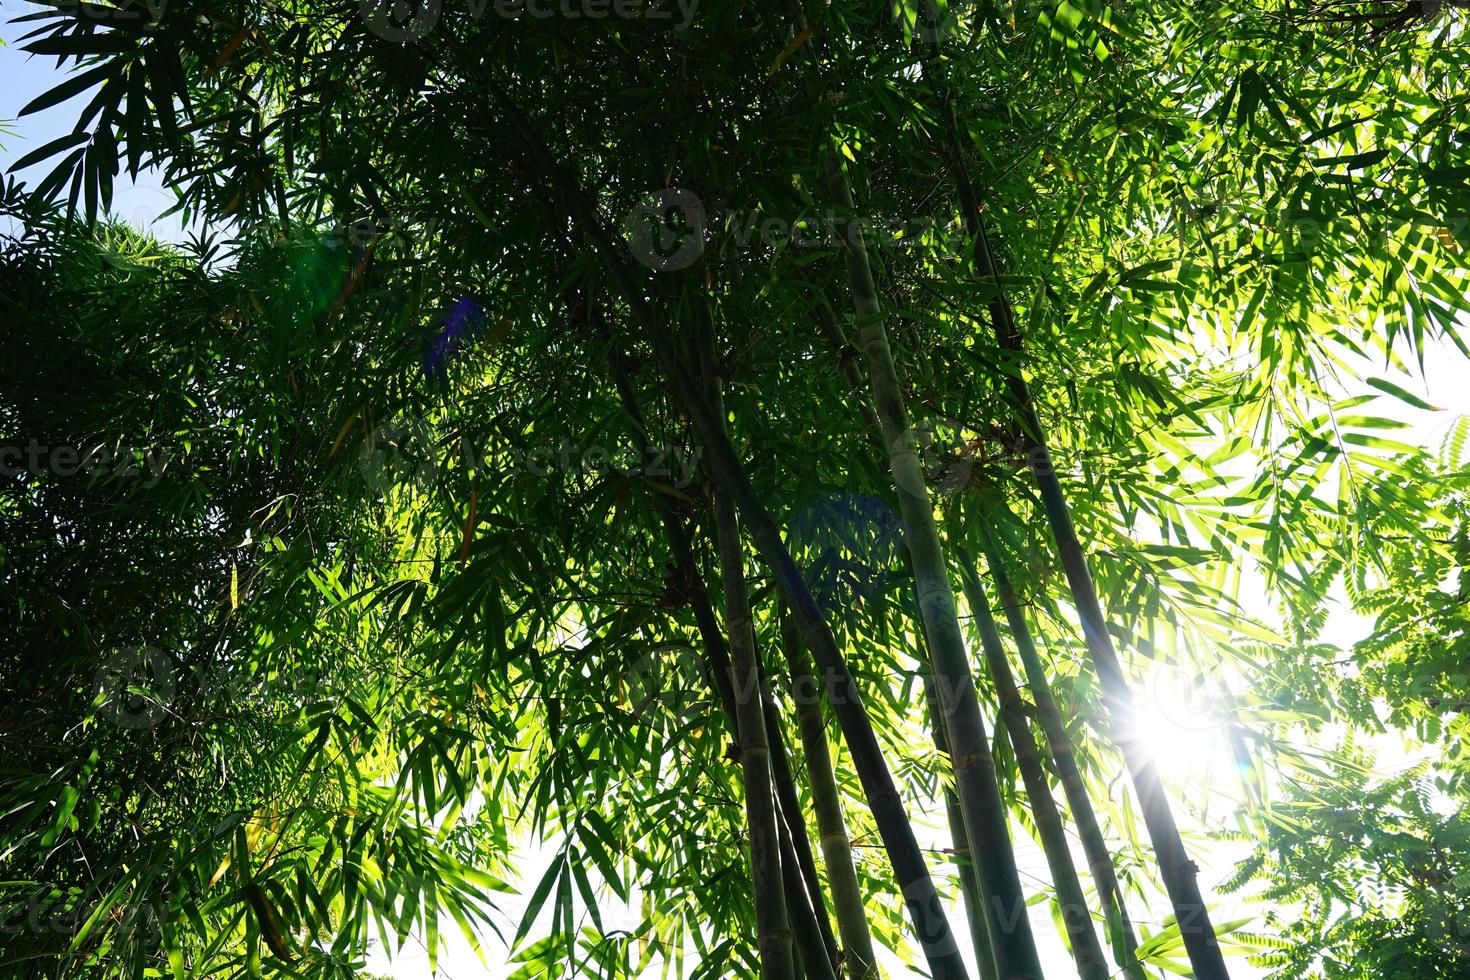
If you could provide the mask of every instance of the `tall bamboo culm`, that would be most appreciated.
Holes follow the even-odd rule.
[[[951,852],[960,886],[963,905],[981,980],[999,980],[985,910],[987,906],[959,800],[951,786],[947,784],[944,790],[947,819],[951,837]],[[839,367],[851,386],[851,394],[881,457],[883,448],[881,427],[858,363],[860,356],[849,343],[844,328],[823,297],[817,295],[816,312],[824,335],[832,348]],[[937,750],[947,761],[950,757],[949,740],[945,732],[943,712],[928,665],[932,662],[920,615],[916,627],[922,647],[923,677],[932,740]]]
[[[756,643],[744,574],[744,552],[739,533],[738,515],[721,482],[715,481],[712,496],[722,580],[725,584],[727,623],[731,639],[731,672],[738,724],[741,760],[744,768],[755,710],[759,711],[762,733],[756,740],[767,747],[766,765],[758,775],[771,777],[782,884],[791,900],[784,903],[787,922],[792,931],[799,975],[812,980],[837,980],[835,972],[836,948],[817,878],[784,745],[782,731]],[[724,412],[716,339],[708,305],[701,300],[694,304],[693,346],[707,397],[723,424]],[[731,620],[731,584],[739,585],[735,597],[745,621],[743,629]],[[753,822],[751,840],[753,863],[757,845]],[[758,928],[762,908],[757,904]]]
[[[785,543],[780,531],[746,474],[717,414],[709,404],[702,387],[683,360],[661,318],[654,311],[619,245],[575,178],[552,155],[532,123],[505,90],[488,76],[485,84],[532,162],[548,179],[577,236],[598,253],[618,293],[644,335],[704,443],[714,479],[725,484],[760,555],[797,620],[801,635],[822,673],[822,679],[904,899],[919,948],[934,980],[956,980],[969,977],[939,896],[857,687],[833,634]]]
[[[805,972],[816,980],[835,980],[829,928],[824,929],[825,915],[811,910],[824,908],[814,867],[807,874],[811,859],[799,807],[788,802],[797,799],[779,723],[769,715],[772,709],[767,703],[767,729],[778,808],[785,826],[797,828],[783,839],[783,884],[797,950],[809,961]],[[687,529],[663,496],[653,492],[649,497],[664,528],[676,571],[688,599],[704,649],[703,670],[721,705],[733,738],[739,743],[738,725],[735,714],[735,691],[727,645],[694,555]],[[629,423],[635,448],[646,456],[648,447],[643,416],[627,374],[624,358],[612,338],[600,308],[593,304],[587,316],[599,339],[608,344],[611,377]],[[784,871],[788,844],[804,880],[794,882]]]
[[[959,800],[951,786],[946,784],[943,791],[947,820],[951,836],[951,856],[955,865],[968,926],[981,980],[1000,980],[991,943],[985,910],[987,903],[970,844]],[[950,754],[947,736],[944,731],[942,710],[931,674],[926,668],[922,675],[931,726],[931,737],[937,751],[947,760]]]
[[[1050,678],[1035,646],[1021,605],[997,551],[987,543],[986,559],[1004,613],[1019,654],[1036,709],[1037,719],[1045,737],[1058,778],[1067,800],[1093,881],[1102,900],[1117,964],[1129,980],[1146,980],[1146,975],[1137,957],[1137,940],[1112,859],[1075,756],[1061,713],[1050,688]]]
[[[819,839],[843,948],[843,971],[850,980],[877,980],[880,976],[852,853],[852,843],[848,833],[830,752],[821,701],[811,669],[810,661],[788,611],[784,610],[781,617],[782,639],[790,671],[792,689],[797,708],[797,718],[807,769],[807,785],[816,819]]]
[[[788,867],[795,872],[795,883],[804,900],[793,903],[788,897],[788,907],[801,965],[813,980],[837,980],[837,965],[840,961],[838,948],[827,911],[807,833],[805,818],[796,789],[789,756],[784,750],[784,735],[777,709],[777,702],[764,671],[764,661],[759,661],[762,671],[761,692],[779,820],[784,869]]]
[[[904,524],[906,542],[950,748],[956,788],[970,842],[988,900],[986,914],[997,969],[1006,980],[1043,977],[1007,829],[1007,816],[996,778],[943,551],[918,451],[917,436],[910,426],[859,221],[853,220],[854,207],[846,176],[834,149],[828,149],[825,162],[829,193],[844,216],[842,242],[862,350],[866,353],[873,404],[880,423]]]
[[[735,708],[749,838],[758,942],[763,980],[794,980],[793,939],[784,893],[787,883],[797,882],[794,853],[787,859],[784,880],[781,832],[777,822],[764,708],[761,696],[761,677],[745,575],[743,547],[736,508],[723,482],[717,480],[711,494],[735,700]],[[707,400],[723,420],[722,401],[714,358],[712,331],[707,315],[700,315],[694,331]]]
[[[1112,739],[1122,751],[1155,853],[1157,863],[1197,980],[1228,980],[1228,971],[1196,879],[1197,866],[1188,858],[1150,749],[1136,732],[1131,691],[1107,630],[1100,603],[1055,470],[1023,371],[1024,343],[1002,284],[981,211],[979,193],[968,173],[950,91],[943,77],[936,43],[934,56],[923,61],[923,76],[936,94],[950,162],[967,229],[974,240],[974,266],[977,278],[990,278],[996,287],[989,305],[991,323],[1001,348],[1011,359],[1003,374],[1022,427],[1025,446],[1107,706]],[[932,26],[940,20],[932,0],[924,5]]]
[[[969,553],[963,548],[956,548],[963,584],[976,632],[997,693],[1001,723],[1007,734],[1027,793],[1029,805],[1044,852],[1062,914],[1063,929],[1081,980],[1107,980],[1110,973],[1092,918],[1049,781],[1021,702],[1021,698],[986,596]]]

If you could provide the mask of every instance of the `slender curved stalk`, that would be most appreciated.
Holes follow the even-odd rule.
[[[709,595],[696,563],[688,532],[662,496],[653,493],[652,502],[665,530],[679,578],[692,608],[705,651],[704,672],[720,700],[733,737],[739,742],[731,668],[727,647]],[[805,864],[788,856],[788,846],[797,857],[806,841],[804,832],[793,841],[789,833],[783,839],[783,882],[787,908],[792,911],[793,927],[798,947],[812,965],[805,971],[818,980],[835,980],[829,954],[814,956],[807,938],[809,924],[814,931],[819,920],[814,914],[802,914],[807,901],[821,903],[814,868],[804,885],[784,872],[786,860],[792,860],[805,871]],[[771,752],[772,770],[786,826],[802,824],[799,809],[793,811],[785,802],[796,797],[781,731],[767,713],[767,736]],[[610,355],[611,373],[623,408],[630,421],[635,449],[646,457],[648,449],[642,414],[619,352],[612,348]],[[609,340],[609,333],[599,310],[594,307],[590,318],[600,337]],[[817,940],[819,949],[827,934],[823,933]]]
[[[975,241],[974,264],[979,277],[993,279],[996,290],[989,304],[991,322],[1001,349],[1012,357],[1004,378],[1019,416],[1025,445],[1108,711],[1111,737],[1122,751],[1192,968],[1198,980],[1228,980],[1228,971],[1197,882],[1198,868],[1187,855],[1150,748],[1135,729],[1132,693],[1110,637],[1083,549],[1075,531],[1022,368],[1023,339],[1006,296],[980,208],[980,195],[966,168],[950,90],[941,75],[936,40],[934,57],[923,59],[922,74],[936,94],[949,151],[949,163],[957,185],[967,229]],[[926,13],[934,23],[938,20],[933,0],[926,0]]]
[[[824,684],[905,900],[920,948],[935,980],[968,977],[923,855],[854,680],[843,659],[834,636],[784,542],[782,535],[752,485],[721,423],[652,307],[588,197],[548,150],[530,120],[491,78],[485,83],[536,166],[548,176],[577,233],[599,253],[618,292],[647,339],[703,440],[714,477],[726,485],[762,558],[793,611],[804,640],[822,672]]]
[[[1021,698],[986,596],[968,551],[956,548],[966,598],[997,693],[1001,722],[1011,743],[1062,912],[1063,929],[1081,980],[1107,980],[1110,972],[1094,926],[1061,819],[1037,747],[1021,703]]]
[[[959,800],[951,786],[945,785],[944,792],[947,818],[951,835],[953,860],[956,866],[967,923],[975,952],[978,971],[983,980],[999,980],[985,909],[986,903],[983,888],[968,837]],[[937,750],[945,757],[949,757],[948,739],[943,727],[943,715],[931,674],[926,669],[922,675],[931,726],[931,736]]]
[[[920,461],[915,433],[910,428],[860,225],[854,219],[850,188],[835,151],[829,147],[824,162],[830,195],[847,216],[842,235],[849,286],[859,322],[860,341],[868,363],[872,404],[861,403],[866,415],[870,412],[885,445],[906,530],[905,536],[930,663],[938,690],[935,730],[945,730],[962,820],[951,823],[956,845],[967,841],[971,869],[979,888],[966,889],[967,911],[972,911],[983,894],[984,928],[972,928],[981,971],[990,965],[1008,980],[1043,977],[1030,927],[987,736],[960,629],[954,593],[948,579],[942,547]],[[850,378],[859,372],[847,357],[847,348],[835,318],[822,308],[824,328],[837,347]],[[806,25],[798,4],[792,15],[798,28]],[[990,957],[978,948],[982,943],[990,947]]]
[[[985,909],[987,904],[959,801],[952,787],[946,784],[944,795],[952,845],[951,850],[957,869],[964,909],[981,980],[999,980]],[[824,333],[832,347],[840,368],[850,383],[868,432],[882,456],[881,425],[874,410],[858,364],[859,354],[849,343],[843,327],[825,301],[818,297],[817,312]],[[928,666],[932,660],[920,615],[918,623],[920,640],[924,647],[926,670],[922,673],[933,741],[937,750],[946,757],[950,757],[949,740],[944,728],[944,715]]]
[[[879,974],[861,890],[859,886],[829,748],[820,699],[811,670],[809,658],[801,644],[789,614],[784,609],[781,618],[782,640],[790,670],[793,696],[797,706],[797,719],[807,766],[807,786],[815,813],[821,849],[844,951],[843,968],[850,980],[878,980]]]
[[[735,708],[750,847],[757,934],[763,980],[795,980],[793,937],[783,890],[799,874],[793,853],[783,862],[782,836],[787,832],[777,822],[758,657],[744,569],[744,554],[736,509],[725,483],[717,479],[711,495],[735,698]],[[719,385],[705,337],[698,338],[707,400],[723,420]]]
[[[1065,724],[1050,688],[1050,679],[1036,648],[1019,601],[1001,559],[987,542],[986,559],[1005,615],[1020,656],[1034,702],[1039,723],[1046,738],[1058,779],[1062,786],[1093,878],[1104,905],[1105,914],[1112,936],[1116,962],[1130,980],[1146,980],[1146,975],[1137,958],[1137,940],[1110,854],[1075,757]]]
[[[757,699],[766,743],[772,750],[768,758],[777,805],[784,880],[798,892],[807,891],[805,899],[787,905],[805,972],[819,978],[835,977],[836,945],[817,878],[816,870],[784,746],[784,740],[764,667],[756,647],[752,618],[744,634],[750,649],[739,650],[727,614],[727,624],[732,632],[731,653],[748,656],[748,663],[742,663],[740,656],[731,657],[737,716],[749,710],[745,703]],[[701,296],[694,303],[692,339],[693,352],[708,400],[723,423],[725,417],[714,328],[707,304]],[[749,617],[748,595],[743,587],[743,551],[739,544],[737,516],[722,484],[716,481],[712,495],[722,566],[722,579],[728,582],[731,571],[724,567],[725,530],[733,530],[744,613]],[[793,842],[799,836],[801,848]]]
[[[1197,980],[1228,980],[1228,972],[1197,881],[1198,868],[1186,853],[1151,749],[1137,729],[1132,694],[1110,638],[1083,551],[1074,530],[1060,486],[1048,462],[1044,443],[1036,443],[1042,459],[1033,466],[1062,561],[1109,714],[1111,738],[1123,754],[1154,850],[1161,875]],[[1028,409],[1029,427],[1037,432],[1034,412]]]
[[[1008,841],[1006,810],[1001,798],[958,617],[955,600],[918,450],[917,438],[909,422],[862,233],[856,220],[847,179],[834,150],[828,149],[826,165],[829,193],[846,217],[842,235],[848,282],[859,324],[860,345],[867,356],[871,389],[905,526],[905,537],[950,746],[956,788],[971,844],[977,848],[976,861],[990,900],[986,910],[997,967],[1005,978],[1042,978],[1042,974],[1013,852]]]
[[[838,980],[833,956],[826,944],[826,935],[830,930],[830,924],[824,932],[819,920],[825,917],[825,908],[819,916],[808,902],[800,901],[791,905],[791,917],[797,955],[796,965],[798,974],[817,980]],[[800,894],[804,891],[801,867],[793,843],[792,835],[784,823],[777,823],[782,855],[782,873],[788,893]]]
[[[763,672],[761,691],[768,741],[772,748],[771,765],[775,779],[776,797],[782,821],[783,862],[789,861],[799,873],[797,881],[807,900],[797,903],[791,914],[793,926],[797,932],[799,951],[810,975],[836,980],[836,965],[840,960],[836,939],[827,912],[806,830],[805,822],[784,742],[775,700],[768,681]],[[815,945],[805,938],[808,931],[815,937]]]

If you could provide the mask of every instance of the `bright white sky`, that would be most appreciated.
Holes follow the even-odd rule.
[[[14,123],[21,106],[58,82],[53,58],[30,58],[10,46],[0,50],[0,168],[70,130],[79,100]],[[1394,437],[1416,445],[1438,446],[1453,419],[1470,413],[1470,370],[1461,354],[1450,345],[1437,345],[1426,359],[1423,376],[1384,375],[1446,411],[1430,413],[1408,408],[1389,398],[1381,398],[1372,409],[1404,420],[1411,427]],[[1153,713],[1159,736],[1153,742],[1173,746],[1159,761],[1181,802],[1199,804],[1207,789],[1215,796],[1208,812],[1211,826],[1220,827],[1229,811],[1229,786],[1218,782],[1206,788],[1202,777],[1207,759],[1216,758],[1215,772],[1228,775],[1230,768],[1223,741],[1212,731],[1165,712]],[[135,185],[121,178],[115,195],[114,214],[162,238],[177,239],[181,233],[176,219],[153,223],[174,201],[153,175],[146,175]],[[485,938],[490,969],[483,968],[448,920],[442,933],[449,938],[449,948],[439,961],[439,974],[452,980],[507,977],[514,969],[506,964],[506,951],[493,935]],[[1052,978],[1076,975],[1044,904],[1032,910],[1033,931],[1043,946],[1044,964]],[[1192,856],[1203,867],[1202,884],[1208,896],[1228,874],[1247,848],[1191,843]],[[400,954],[390,958],[379,951],[369,962],[370,970],[406,979],[429,976],[427,956],[416,936]],[[1346,648],[1366,635],[1372,623],[1347,611],[1345,603],[1329,622],[1324,640]],[[519,855],[526,889],[533,887],[555,854],[554,847],[526,845]],[[1029,839],[1018,841],[1021,869],[1029,885],[1047,881],[1046,865],[1040,850]],[[1217,895],[1220,904],[1212,914],[1216,922],[1259,915],[1264,909],[1233,896]],[[512,935],[526,904],[523,896],[507,896],[497,920]],[[1394,769],[1409,762],[1396,738],[1380,739],[1381,765]],[[1134,903],[1133,913],[1139,921],[1159,923],[1167,910],[1161,898],[1145,911]],[[0,0],[0,20],[36,9],[20,0]],[[1255,980],[1265,974],[1239,959],[1230,964],[1236,980]],[[930,827],[928,844],[943,848],[946,836],[936,825]],[[0,27],[0,37],[11,43],[20,33],[13,24]],[[46,163],[19,175],[33,183],[44,174]],[[1270,623],[1276,618],[1268,607],[1252,611],[1256,619]],[[1347,385],[1344,394],[1377,393],[1360,383]],[[963,933],[965,916],[952,909],[949,921]],[[969,955],[968,935],[960,935],[961,946]],[[1186,826],[1204,830],[1196,821],[1185,819]],[[896,958],[888,966],[900,974]],[[1079,851],[1077,865],[1087,867]]]

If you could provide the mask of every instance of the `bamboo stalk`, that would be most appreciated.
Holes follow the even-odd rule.
[[[834,980],[840,957],[818,878],[814,855],[809,844],[805,822],[784,742],[776,703],[767,678],[763,673],[761,694],[768,740],[772,748],[771,761],[779,812],[782,817],[783,861],[789,844],[792,864],[799,873],[798,883],[803,885],[806,899],[791,915],[800,940],[803,923],[810,926],[820,944],[814,952],[799,942],[799,948],[804,960],[813,963],[816,951],[821,953],[820,962],[808,967],[808,972],[818,976],[830,976]]]
[[[965,825],[959,800],[951,786],[945,785],[944,790],[946,813],[951,835],[953,860],[957,869],[964,908],[981,980],[999,980],[985,909],[987,904]],[[922,675],[931,728],[931,737],[937,750],[945,757],[949,757],[949,742],[943,727],[943,714],[930,672],[925,668]]]
[[[995,980],[1003,962],[1008,969],[1020,966],[1039,979],[1041,971],[1025,910],[984,727],[961,642],[950,642],[946,651],[943,689],[952,696],[940,699],[928,671],[924,676],[936,746],[950,758],[957,783],[969,784],[972,811],[980,811],[987,833],[987,851],[1001,854],[987,862],[984,876],[975,863],[974,824],[966,824],[964,805],[953,789],[945,788],[947,809],[968,921],[982,980]],[[862,325],[860,329],[872,376],[871,396],[858,399],[871,435],[887,442],[905,524],[921,506],[920,534],[927,520],[929,537],[918,546],[931,557],[929,582],[933,583],[933,556],[942,569],[943,557],[911,431],[908,424],[859,227],[850,221],[843,234],[849,280]],[[855,354],[832,310],[819,297],[818,316],[856,393],[865,390]],[[955,759],[946,730],[957,702],[966,730],[980,750]],[[909,536],[908,566],[914,575],[919,601],[921,635],[927,635],[927,621],[946,614],[928,602],[915,565],[920,559]],[[830,148],[827,165],[831,190],[840,207],[852,212],[850,189]],[[960,633],[952,589],[942,571],[937,580],[948,595],[951,639]],[[1003,897],[998,903],[987,900],[985,877],[1000,884]],[[798,5],[792,17],[799,28],[806,23]],[[926,638],[926,659],[932,671],[936,662]],[[998,951],[991,934],[1003,937]],[[918,491],[906,498],[905,487]],[[1000,921],[1003,913],[1013,921]]]
[[[985,909],[987,904],[959,801],[952,787],[947,784],[944,790],[947,818],[951,836],[951,851],[959,879],[963,905],[981,980],[999,980]],[[868,432],[882,456],[881,427],[857,363],[859,356],[849,343],[843,327],[824,299],[818,296],[817,311],[823,330],[837,357],[839,366],[851,385]],[[931,659],[920,615],[917,628],[924,651],[923,661],[926,667],[922,674],[929,716],[932,740],[940,753],[949,758],[949,740],[944,728],[944,718],[929,668]]]
[[[1171,902],[1197,980],[1228,980],[1228,972],[1197,881],[1198,868],[1187,856],[1152,751],[1134,723],[1136,716],[1132,693],[1105,626],[1105,621],[1080,542],[1076,537],[1062,492],[1049,463],[1038,462],[1033,468],[1083,628],[1084,635],[1100,682],[1109,716],[1111,737],[1122,751],[1153,846],[1165,888]],[[1043,459],[1048,459],[1044,443],[1036,443]],[[1031,429],[1036,425],[1034,411],[1027,410]]]
[[[1022,368],[1023,339],[1003,287],[979,203],[979,194],[965,166],[951,94],[940,77],[935,59],[924,59],[921,70],[937,96],[949,150],[949,163],[957,184],[967,229],[975,240],[975,265],[978,276],[992,279],[997,290],[989,303],[992,325],[1001,348],[1013,358],[1003,376],[1020,417],[1025,446],[1108,710],[1111,737],[1123,753],[1189,959],[1198,980],[1228,980],[1228,971],[1196,879],[1198,868],[1187,856],[1149,746],[1135,731],[1132,694],[1107,629],[1100,603],[1055,470]],[[932,0],[925,0],[929,17],[937,17]]]
[[[966,598],[997,693],[1001,722],[1011,743],[1062,912],[1063,929],[1081,980],[1108,980],[1109,969],[1092,920],[1062,822],[1040,756],[1021,703],[1020,695],[986,596],[968,551],[956,548]]]
[[[793,894],[807,893],[801,900],[787,904],[804,972],[822,980],[835,980],[836,946],[821,894],[796,791],[785,752],[771,752],[768,757],[769,771],[776,787],[774,797],[784,814],[784,821],[777,817],[783,880]],[[753,623],[744,586],[743,551],[740,547],[737,514],[722,485],[717,480],[711,495],[721,555],[722,579],[728,583],[732,572],[725,567],[725,541],[733,540],[738,563],[735,569],[741,581],[739,597],[748,621],[744,634],[749,649],[741,650],[734,639],[734,626],[728,619],[729,604],[727,587],[727,626],[731,631],[732,666],[737,713],[741,726],[749,723],[746,714],[755,715],[746,704],[757,700],[765,745],[785,747],[773,699],[755,642]],[[695,303],[693,345],[706,396],[722,422],[725,417],[715,336],[708,308],[702,298]],[[799,852],[792,839],[798,835],[803,846]]]
[[[841,656],[835,639],[768,511],[755,491],[722,426],[663,325],[584,192],[549,152],[532,123],[492,78],[485,83],[537,167],[549,177],[578,234],[599,253],[618,292],[639,325],[703,439],[714,478],[725,483],[762,558],[793,611],[804,640],[815,659],[905,900],[920,950],[936,980],[968,977],[938,895],[854,679]]]
[[[817,980],[838,980],[833,956],[826,944],[826,935],[820,924],[826,912],[816,913],[808,902],[800,901],[792,905],[791,917],[797,955],[796,964],[798,974]],[[781,867],[787,893],[803,893],[802,872],[791,834],[784,823],[777,823],[782,857]]]
[[[731,667],[726,645],[709,595],[695,561],[687,530],[662,495],[652,494],[651,501],[664,527],[676,568],[685,589],[705,649],[704,672],[720,700],[733,737],[739,741]],[[787,844],[798,856],[806,840],[803,828],[793,842],[789,833],[783,846],[783,883],[788,910],[796,910],[792,917],[799,950],[811,946],[804,942],[806,925],[822,921],[814,915],[801,914],[807,902],[821,903],[813,866],[804,888],[784,873]],[[610,349],[611,373],[624,410],[630,420],[635,448],[646,456],[648,447],[642,414],[618,350]],[[767,715],[767,731],[778,802],[796,797],[781,731]],[[836,980],[829,954],[819,957],[806,953],[811,965],[805,972],[819,980]],[[599,309],[593,308],[591,321],[603,339],[611,339]],[[788,828],[793,821],[792,810],[783,803],[782,808]],[[819,940],[830,947],[830,927]],[[795,824],[801,827],[801,816],[796,809]],[[805,875],[805,864],[797,860]]]
[[[878,980],[879,974],[865,907],[852,856],[851,846],[829,749],[820,700],[811,671],[809,658],[801,644],[790,616],[784,609],[781,617],[782,643],[788,661],[802,745],[807,764],[807,785],[816,819],[819,839],[844,952],[843,968],[850,980]]]
[[[1102,899],[1115,950],[1115,958],[1128,980],[1146,980],[1146,975],[1137,958],[1137,940],[1112,859],[1081,773],[1060,711],[1050,688],[1050,679],[1036,648],[1019,601],[1001,560],[994,548],[987,543],[987,562],[1005,615],[1020,656],[1037,712],[1038,721],[1046,738],[1058,779],[1062,786],[1094,881]]]
[[[764,709],[760,698],[761,682],[744,568],[744,555],[736,510],[725,483],[717,478],[711,493],[735,699],[735,708],[750,847],[758,942],[763,980],[794,980],[793,937],[783,890],[798,875],[793,854],[783,862],[781,836],[786,830],[777,823]],[[698,343],[706,397],[723,420],[721,397],[705,323],[700,325]]]
[[[829,193],[845,215],[842,242],[862,347],[867,357],[870,385],[906,530],[905,537],[950,746],[956,788],[981,877],[991,900],[986,909],[998,971],[1006,978],[1041,978],[1042,972],[1007,831],[1005,807],[1000,794],[957,613],[956,603],[920,460],[916,435],[910,426],[861,229],[853,218],[854,208],[846,177],[834,149],[828,149],[826,163]]]

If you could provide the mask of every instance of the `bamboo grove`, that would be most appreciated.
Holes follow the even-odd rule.
[[[19,158],[1,196],[2,452],[0,587],[12,652],[0,668],[0,962],[7,976],[361,977],[369,950],[421,943],[433,965],[453,930],[500,976],[879,978],[911,969],[936,978],[1464,977],[1470,965],[1470,830],[1465,821],[1466,419],[1428,446],[1393,432],[1434,407],[1395,378],[1430,358],[1463,358],[1470,170],[1462,4],[1279,0],[1255,5],[1024,0],[1000,4],[709,0],[662,2],[48,0],[25,6],[7,38],[58,67],[57,84],[21,114],[68,112],[72,130]],[[1207,874],[1201,816],[1160,762],[1158,677],[1181,678],[1230,754],[1228,825],[1210,825],[1248,857]],[[141,173],[161,179],[187,238],[158,242],[111,216],[116,185]],[[1321,638],[1337,593],[1372,624],[1350,650]],[[1414,764],[1384,776],[1371,745],[1387,731],[1417,746]],[[1220,914],[1235,891],[1260,910],[1248,920]]]

